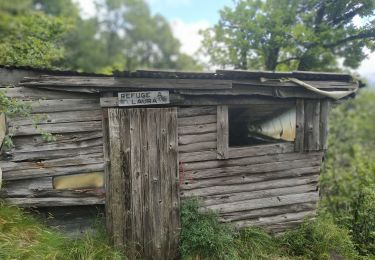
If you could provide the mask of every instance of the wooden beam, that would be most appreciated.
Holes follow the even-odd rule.
[[[320,101],[320,149],[325,150],[328,148],[328,141],[329,123],[329,117],[330,105],[330,101],[327,99]]]
[[[305,114],[304,109],[305,111],[304,104],[304,100],[302,99],[297,99],[296,102],[296,130],[295,147],[295,151],[298,152],[303,152],[304,150],[304,128],[305,124],[304,122],[305,118]]]
[[[229,145],[229,131],[228,110],[228,106],[218,106],[217,109],[217,159],[227,159],[229,156],[229,151],[228,153]]]
[[[119,78],[113,77],[100,77],[78,76],[42,76],[35,78],[27,78],[19,85],[26,86],[32,86],[69,87],[74,87],[78,88],[83,87],[114,88],[125,89],[183,89],[228,89],[232,88],[232,82],[229,80],[197,79],[177,79],[133,78],[127,78],[123,77]]]
[[[207,106],[230,105],[262,105],[266,104],[271,105],[278,105],[281,103],[289,103],[295,99],[289,99],[275,98],[265,97],[243,96],[192,96],[186,95],[186,96],[178,94],[170,93],[170,104],[165,106],[175,105],[176,106]],[[118,107],[118,97],[102,97],[100,100],[101,107]]]

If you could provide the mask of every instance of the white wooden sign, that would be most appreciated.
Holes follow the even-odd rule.
[[[169,104],[170,102],[169,95],[169,91],[145,91],[143,92],[124,92],[118,93],[118,102],[119,106],[147,106],[152,105]]]

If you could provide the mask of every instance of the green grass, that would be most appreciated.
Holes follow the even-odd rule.
[[[359,257],[349,231],[336,225],[330,216],[320,215],[315,221],[306,221],[298,228],[276,237],[269,234],[260,228],[252,227],[237,232],[230,224],[220,224],[217,215],[212,212],[200,212],[198,200],[187,200],[182,203],[181,212],[182,229],[180,239],[180,250],[182,259],[228,259],[232,260],[245,259],[302,259],[330,259],[334,255],[340,256],[346,259],[372,259],[371,257],[365,258]],[[84,260],[109,259],[125,259],[121,252],[112,248],[104,232],[100,230],[94,234],[88,234],[78,239],[68,238],[58,231],[47,228],[35,219],[15,206],[10,206],[0,202],[0,259],[80,259]]]
[[[49,229],[44,226],[34,218],[28,215],[16,207],[7,205],[0,201],[0,259],[82,259],[88,260],[105,259],[124,259],[121,253],[113,249],[110,245],[104,233],[100,230],[94,234],[87,234],[78,239],[68,238],[61,233],[55,230]]]

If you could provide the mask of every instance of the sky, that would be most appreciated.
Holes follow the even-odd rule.
[[[233,0],[145,0],[149,4],[152,14],[160,13],[170,22],[175,37],[179,39],[182,45],[181,47],[181,51],[186,53],[192,55],[200,48],[202,37],[198,34],[199,30],[207,28],[214,25],[219,19],[219,10],[226,6],[233,6]],[[360,75],[368,80],[373,85],[375,85],[375,53],[369,53],[368,59],[364,60],[357,71]],[[79,3],[83,17],[89,17],[95,13],[95,7],[92,0],[73,0]]]

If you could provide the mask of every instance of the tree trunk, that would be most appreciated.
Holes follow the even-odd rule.
[[[278,63],[278,59],[280,50],[280,48],[276,48],[268,50],[265,51],[266,55],[265,60],[265,69],[271,71],[275,71]]]

